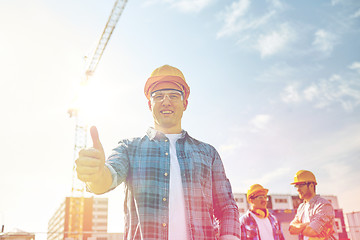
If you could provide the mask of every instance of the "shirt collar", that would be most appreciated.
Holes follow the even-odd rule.
[[[165,134],[161,132],[156,130],[152,127],[150,127],[147,131],[147,133],[146,133],[150,140],[158,139],[159,140],[164,139],[166,138]],[[184,130],[181,131],[181,135],[180,139],[185,138],[186,134],[187,135],[189,134]]]
[[[311,198],[309,202],[308,202],[310,205],[314,203],[320,196],[319,195],[315,195],[312,199]]]

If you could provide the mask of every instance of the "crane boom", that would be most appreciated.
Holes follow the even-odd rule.
[[[69,233],[65,237],[82,240],[87,238],[83,235],[84,213],[84,194],[85,186],[77,177],[75,160],[73,164],[72,183],[70,202],[68,225],[66,227]],[[86,86],[89,80],[89,76],[93,75],[107,45],[117,23],[122,13],[127,2],[127,0],[116,0],[100,39],[85,71],[85,77],[81,82],[81,86]],[[82,116],[81,111],[78,107],[74,107],[67,110],[71,118],[74,117],[76,122],[75,135],[74,158],[77,158],[78,153],[81,149],[86,147],[87,137],[87,125]]]
[[[101,58],[109,40],[120,17],[124,9],[127,2],[127,0],[116,0],[116,1],[107,22],[100,39],[90,61],[89,62],[87,69],[85,73],[86,75],[86,79],[93,74]]]

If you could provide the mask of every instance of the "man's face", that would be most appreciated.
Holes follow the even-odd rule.
[[[312,191],[311,187],[310,187],[312,183],[299,183],[301,184],[296,184],[293,186],[297,189],[299,196],[300,199],[307,199],[312,196]]]
[[[184,111],[186,110],[187,102],[185,99],[184,101],[180,91],[174,90],[160,90],[153,93],[151,98],[149,102],[149,107],[152,112],[153,117],[155,125],[155,129],[162,131],[165,133],[181,133],[181,119]]]
[[[258,195],[258,196],[251,198],[250,197],[250,202],[252,205],[252,209],[266,209],[267,205],[267,199],[268,199],[267,195]]]

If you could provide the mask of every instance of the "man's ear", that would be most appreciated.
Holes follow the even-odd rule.
[[[185,100],[183,104],[184,106],[184,111],[187,109],[188,101],[189,100]]]
[[[148,104],[148,105],[150,112],[152,110],[151,101],[149,99]]]

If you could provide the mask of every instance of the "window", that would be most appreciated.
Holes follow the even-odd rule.
[[[288,201],[289,200],[282,198],[284,199],[277,198],[276,200],[275,198],[275,203],[287,203]]]
[[[94,223],[94,226],[107,226],[107,223],[105,222],[98,222]]]

